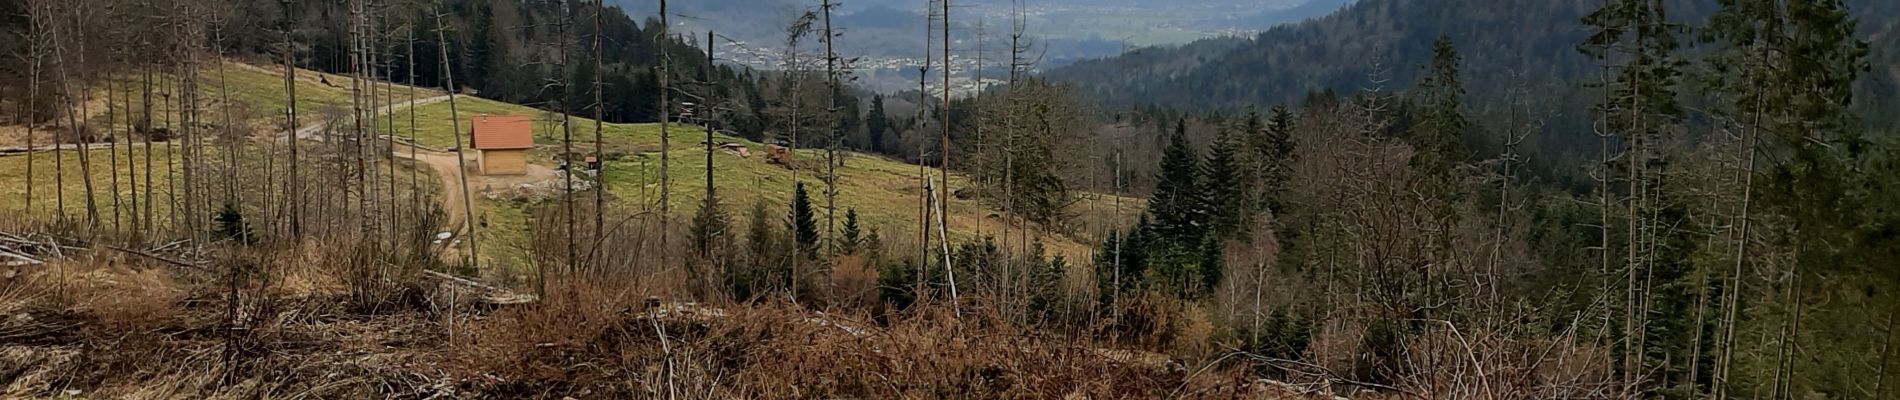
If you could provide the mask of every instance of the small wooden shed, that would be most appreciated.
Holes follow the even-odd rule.
[[[470,144],[478,153],[478,166],[482,175],[521,175],[527,173],[527,151],[533,147],[532,128],[532,121],[530,117],[521,115],[482,115],[472,116],[470,135]]]

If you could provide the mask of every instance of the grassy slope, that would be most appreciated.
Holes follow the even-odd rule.
[[[845,163],[838,168],[839,182],[838,210],[841,225],[845,208],[856,209],[865,228],[878,228],[885,238],[907,238],[916,232],[920,190],[916,165],[860,153],[845,153]],[[713,141],[741,143],[752,151],[748,159],[726,151],[714,152],[714,186],[727,214],[735,219],[735,226],[742,226],[753,203],[762,199],[780,213],[791,198],[793,171],[764,161],[764,144],[716,134]],[[606,164],[607,190],[620,206],[636,206],[645,200],[657,206],[660,140],[659,124],[608,124],[602,126],[605,154],[626,154]],[[696,211],[704,195],[704,132],[700,127],[677,124],[669,128],[673,138],[669,146],[672,212],[682,224]],[[538,149],[530,162],[552,166],[560,145],[559,116],[518,105],[471,97],[457,97],[456,106],[464,121],[476,114],[534,114]],[[975,237],[978,228],[990,235],[1002,231],[1001,212],[973,201],[952,199],[949,205],[950,234],[955,240]],[[417,108],[418,141],[430,146],[451,147],[456,143],[451,132],[448,103],[441,102]],[[575,151],[585,153],[592,151],[594,121],[577,117],[570,120]],[[1086,254],[1089,246],[1074,238],[1053,235],[1044,239],[1051,249],[1075,258]],[[814,171],[801,170],[798,179],[806,183],[809,192],[822,207],[822,181]],[[799,160],[822,160],[822,150],[799,150]],[[953,174],[951,187],[964,188],[966,178]],[[407,132],[407,115],[399,115],[397,132]],[[519,207],[523,205],[485,204],[482,209]],[[1138,204],[1132,200],[1124,203],[1132,216]],[[1099,198],[1100,207],[1107,207],[1113,198]],[[1080,202],[1076,212],[1086,211],[1086,202]],[[461,128],[464,136],[468,125],[465,121]],[[643,191],[642,180],[650,185]],[[938,175],[933,167],[926,172]],[[490,240],[509,240],[506,236]]]
[[[282,111],[287,105],[281,69],[231,62],[223,70],[223,88],[234,102],[231,118],[249,123],[260,135],[282,136]],[[350,103],[349,77],[299,69],[297,92],[300,124],[308,126],[327,113],[345,117]],[[143,109],[143,99],[138,96],[144,81],[143,75],[123,74],[111,81],[114,110],[108,114],[103,107],[108,97],[104,87],[95,87],[88,109],[90,125],[122,142],[128,115],[124,110],[129,99],[132,110]],[[170,215],[171,186],[182,185],[182,180],[168,184],[166,164],[169,159],[173,169],[179,168],[178,144],[156,143],[152,155],[153,196],[162,200],[152,206],[157,220]],[[134,136],[129,160],[124,142],[118,145],[120,204],[129,209],[133,189],[143,196],[145,150],[141,138]],[[27,155],[0,157],[0,210],[24,210]],[[69,216],[85,217],[85,193],[77,150],[58,152],[64,159],[64,209]],[[106,144],[96,144],[91,154],[96,203],[102,220],[109,220],[113,212],[111,193],[110,153]],[[32,156],[36,187],[33,213],[51,213],[57,199],[53,191],[55,152],[41,152]],[[209,68],[200,72],[198,92],[204,108],[202,117],[214,124],[223,122],[222,108],[215,104],[221,97],[219,69]],[[176,103],[165,105],[163,94],[171,91],[177,82],[165,75],[154,75],[154,124],[164,128],[168,123],[163,116],[179,107]],[[66,130],[62,118],[51,125],[37,127],[40,146],[50,142],[50,130]],[[207,144],[208,163],[224,163],[222,152],[212,143]],[[394,84],[394,102],[407,102],[409,87]],[[422,99],[442,95],[439,90],[417,88],[415,96]],[[264,164],[261,157],[247,157],[241,162],[253,170]],[[260,155],[258,142],[252,142],[246,155]],[[131,99],[120,98],[128,83],[135,94]],[[401,162],[399,174],[406,175],[410,164]],[[422,181],[433,181],[432,174],[423,174]],[[137,174],[137,187],[127,174]],[[25,143],[0,143],[2,147]],[[323,84],[324,79],[337,86]]]
[[[228,61],[223,68],[207,67],[199,72],[196,91],[203,108],[201,117],[209,123],[222,123],[225,114],[218,104],[227,95],[236,106],[230,109],[233,120],[248,122],[261,129],[281,129],[284,111],[288,105],[286,91],[280,66],[262,66]],[[350,109],[351,77],[298,69],[297,93],[300,124],[307,125],[327,116],[346,117]],[[111,101],[117,114],[111,120],[103,104],[109,99],[105,87],[94,87],[86,112],[92,125],[102,126],[109,121],[114,122],[114,129],[123,130],[126,117],[123,110],[128,104],[135,111],[145,107],[142,92],[146,77],[141,74],[119,74],[109,80]],[[174,97],[168,105],[165,95],[175,93],[179,83],[171,73],[152,75],[154,124],[164,126],[163,114],[180,107]],[[409,99],[409,86],[393,85],[394,93],[383,93],[389,89],[378,83],[374,98],[379,105],[391,102],[402,103]],[[442,95],[441,90],[416,88],[415,98],[424,99]],[[129,89],[131,93],[131,99],[120,98]],[[362,95],[369,96],[369,88],[364,85]]]
[[[132,148],[132,163],[127,163],[126,148],[119,148],[119,195],[124,212],[143,212],[145,181],[144,159],[147,155],[142,145]],[[7,210],[21,210],[25,206],[27,155],[0,157],[0,208]],[[34,170],[34,193],[33,214],[50,214],[56,205],[55,180],[55,153],[42,151],[31,158]],[[63,159],[62,177],[65,181],[61,191],[65,198],[64,209],[68,215],[83,218],[85,214],[85,189],[77,150],[59,152]],[[109,221],[113,213],[112,188],[109,152],[102,146],[90,153],[96,201],[101,218]],[[153,196],[161,200],[152,205],[155,217],[162,220],[172,211],[166,199],[176,196],[167,184],[165,164],[168,159],[176,161],[176,149],[159,145],[151,155],[153,161],[151,177],[156,184],[150,188]],[[138,210],[132,210],[130,201],[135,189],[141,203]],[[128,174],[135,174],[139,181],[135,186]]]
[[[860,153],[846,153],[839,174],[838,218],[841,225],[845,208],[856,209],[866,229],[878,228],[887,240],[906,240],[916,233],[920,190],[916,165]],[[775,213],[782,213],[792,190],[792,170],[764,162],[764,145],[718,134],[713,141],[740,143],[752,149],[750,159],[723,151],[715,152],[715,185],[726,213],[741,227],[753,203],[764,199]],[[657,205],[660,140],[659,124],[604,124],[605,153],[625,155],[607,164],[606,187],[616,205],[636,208],[642,201]],[[697,209],[703,195],[704,173],[703,130],[695,126],[673,125],[670,148],[672,187],[670,202],[675,221],[684,224]],[[478,198],[477,208],[489,221],[485,248],[500,252],[496,256],[511,264],[527,260],[518,250],[527,240],[526,204]],[[284,106],[282,79],[273,69],[232,63],[225,70],[228,88],[235,102],[250,110],[277,110]],[[559,116],[518,105],[459,95],[455,104],[464,121],[476,114],[530,114],[537,119],[535,163],[553,166],[559,143]],[[316,83],[318,73],[300,70],[298,93],[302,122],[307,125],[321,115],[347,112],[349,93],[347,77],[324,75],[337,87]],[[979,230],[993,235],[1004,230],[999,211],[969,200],[952,199],[949,205],[950,236],[958,240],[974,237]],[[454,146],[447,101],[421,106],[416,110],[417,134],[421,143],[442,148]],[[23,191],[24,157],[0,158],[0,203],[16,210]],[[1081,240],[1058,235],[1043,239],[1052,250],[1073,257],[1086,256],[1092,237]],[[577,152],[592,150],[593,120],[575,117],[571,122]],[[822,182],[813,170],[799,171],[816,203],[823,207]],[[278,116],[253,111],[247,119],[266,131],[282,122]],[[397,111],[393,118],[398,135],[409,134],[409,112]],[[205,72],[204,96],[216,96],[216,71]],[[821,160],[822,150],[800,150],[796,156],[801,160]],[[68,183],[68,199],[83,195],[76,183]],[[39,168],[50,170],[50,153],[41,153]],[[951,187],[964,188],[966,178],[953,174]],[[417,98],[440,96],[436,90],[418,90]],[[407,88],[397,85],[397,102],[406,101]],[[1124,203],[1131,216],[1140,205],[1133,200]],[[76,163],[68,163],[69,177],[77,177]],[[1097,196],[1102,208],[1114,200]],[[1075,207],[1078,214],[1088,209],[1083,201]],[[933,167],[927,173],[939,174]]]

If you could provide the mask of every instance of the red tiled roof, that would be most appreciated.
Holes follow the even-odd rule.
[[[532,130],[532,122],[529,116],[515,115],[478,115],[471,118],[471,147],[478,149],[528,149],[533,147]]]

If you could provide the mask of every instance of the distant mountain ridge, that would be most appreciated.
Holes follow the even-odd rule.
[[[1022,3],[1030,13],[1030,36],[1049,62],[1110,55],[1123,49],[1124,43],[1183,42],[1227,32],[1253,32],[1281,24],[1325,15],[1356,0],[1028,0]],[[785,27],[801,9],[818,9],[820,0],[673,0],[668,8],[675,30],[702,32],[710,29],[759,49],[777,47],[783,40]],[[833,23],[844,34],[839,43],[842,52],[871,56],[911,56],[919,53],[924,33],[924,9],[929,0],[834,0]],[[963,48],[974,46],[981,18],[990,40],[1007,36],[1012,0],[952,0],[953,34]],[[611,0],[640,21],[658,13],[658,0]],[[1158,32],[1167,32],[1166,39],[1152,35]]]
[[[1266,11],[1254,15],[1241,18],[1233,25],[1237,27],[1251,27],[1262,28],[1278,26],[1282,24],[1298,22],[1330,15],[1352,4],[1358,0],[1310,0],[1302,4],[1288,9]]]

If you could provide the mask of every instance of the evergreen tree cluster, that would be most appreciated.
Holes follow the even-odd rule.
[[[1272,123],[1263,123],[1257,113],[1251,113],[1234,126],[1221,129],[1204,157],[1188,138],[1185,120],[1177,120],[1159,162],[1156,186],[1145,211],[1134,226],[1112,233],[1096,252],[1096,285],[1105,303],[1114,304],[1131,294],[1154,290],[1184,299],[1199,299],[1211,295],[1226,278],[1224,247],[1227,241],[1249,237],[1256,216],[1271,209],[1279,203],[1292,155],[1290,111],[1276,106]]]

